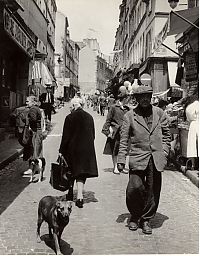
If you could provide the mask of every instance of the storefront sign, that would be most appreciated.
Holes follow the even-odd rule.
[[[22,28],[20,24],[4,9],[4,28],[6,31],[19,46],[32,58],[34,54],[34,47],[33,43],[25,32]]]
[[[195,53],[191,52],[193,53],[186,53],[185,56],[185,78],[187,82],[188,82],[192,81],[197,80],[198,74],[196,59]]]

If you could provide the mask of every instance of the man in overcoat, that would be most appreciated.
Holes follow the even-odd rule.
[[[132,143],[129,147],[129,180],[126,191],[126,201],[127,207],[131,215],[129,226],[129,230],[137,230],[140,223],[143,233],[148,234],[152,234],[152,229],[149,222],[154,216],[158,207],[161,188],[161,174],[167,162],[167,157],[169,152],[171,139],[168,122],[168,119],[165,112],[159,108],[151,105],[152,88],[148,86],[139,86],[136,90],[134,95],[138,103],[137,107],[127,112],[124,116],[123,124],[121,130],[121,136],[118,157],[118,169],[122,170],[126,162],[126,157],[129,139]]]
[[[78,98],[73,98],[71,101],[72,108],[72,112],[66,116],[64,124],[62,138],[59,151],[64,157],[72,172],[73,177],[76,180],[78,193],[77,192],[77,197],[76,206],[82,209],[83,205],[83,188],[87,178],[98,177],[98,171],[94,144],[95,136],[95,130],[93,117],[88,113],[82,109],[81,103]]]

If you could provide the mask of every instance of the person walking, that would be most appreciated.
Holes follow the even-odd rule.
[[[99,101],[100,113],[101,116],[104,116],[106,107],[106,99],[104,95],[103,94],[99,97]]]
[[[108,112],[110,108],[115,102],[115,99],[113,94],[112,94],[107,98],[108,102]]]
[[[102,133],[107,136],[107,138],[103,153],[104,154],[108,155],[112,155],[113,167],[113,173],[116,174],[120,174],[121,171],[126,172],[125,169],[119,171],[117,168],[117,157],[119,148],[120,136],[120,131],[123,120],[124,114],[130,109],[128,105],[126,103],[127,96],[126,92],[125,92],[118,94],[118,99],[116,103],[110,106],[110,108],[108,112],[105,124],[104,124],[102,129]]]
[[[91,115],[82,109],[80,99],[74,97],[71,101],[71,113],[66,116],[64,124],[61,142],[59,150],[59,153],[63,156],[72,172],[72,175],[77,185],[77,199],[75,203],[77,207],[82,208],[83,206],[83,191],[85,182],[87,178],[91,178],[98,177],[98,171],[94,144],[95,136],[95,132],[94,121]],[[73,200],[73,192],[70,196],[72,197],[71,200]]]
[[[47,121],[51,122],[51,118],[52,110],[54,109],[53,104],[54,106],[54,96],[51,92],[51,86],[47,86],[46,89],[47,92],[46,93],[42,93],[39,98],[39,99],[41,103],[41,108],[44,109],[45,116]]]
[[[23,147],[23,161],[27,161],[30,157],[32,154],[32,144],[26,144],[26,146],[23,142],[23,132],[26,120],[26,118],[30,109],[29,102],[29,98],[26,99],[26,104],[23,106],[16,108],[11,114],[11,118],[16,120],[15,121],[16,135],[18,139],[18,141]]]
[[[137,107],[129,111],[124,115],[124,119],[121,131],[121,136],[117,164],[118,170],[120,171],[125,167],[128,144],[128,140],[131,143],[129,151],[129,179],[126,191],[126,204],[131,216],[129,224],[129,230],[137,230],[139,225],[141,225],[143,233],[148,234],[152,234],[152,229],[150,225],[150,221],[154,216],[157,210],[159,202],[161,187],[161,174],[167,162],[167,158],[170,148],[171,137],[169,129],[168,119],[165,112],[159,108],[151,105],[152,89],[150,86],[140,86],[135,91],[134,95],[138,103]]]
[[[35,96],[31,95],[33,96],[28,96],[26,101],[29,108],[29,111],[27,115],[28,121],[29,126],[32,131],[32,151],[30,157],[29,155],[29,159],[35,160],[43,157],[43,133],[45,130],[45,122],[42,111],[39,107],[40,104]],[[33,171],[29,168],[28,170],[24,172],[24,175],[29,174]]]

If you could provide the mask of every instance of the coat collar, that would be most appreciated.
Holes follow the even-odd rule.
[[[159,120],[159,116],[157,112],[157,108],[153,106],[152,107],[152,114],[153,116],[152,125],[151,129],[149,129],[145,120],[141,114],[140,113],[138,108],[136,108],[133,110],[134,114],[134,118],[136,122],[143,126],[149,133],[152,133],[155,128],[157,125]]]

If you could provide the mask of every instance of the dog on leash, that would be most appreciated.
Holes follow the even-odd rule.
[[[69,222],[69,217],[72,210],[72,201],[67,201],[66,198],[60,197],[48,196],[44,196],[40,201],[38,207],[38,211],[37,232],[37,242],[41,242],[40,233],[40,228],[43,221],[47,221],[49,228],[49,236],[54,239],[56,254],[61,254],[60,249],[60,242],[62,233],[65,227]],[[52,233],[53,230],[53,235]]]
[[[41,182],[43,178],[43,175],[46,164],[45,158],[43,157],[42,157],[38,159],[30,159],[29,162],[29,169],[31,169],[32,170],[31,175],[29,182],[32,182],[35,174],[39,173],[39,180],[37,181]]]

